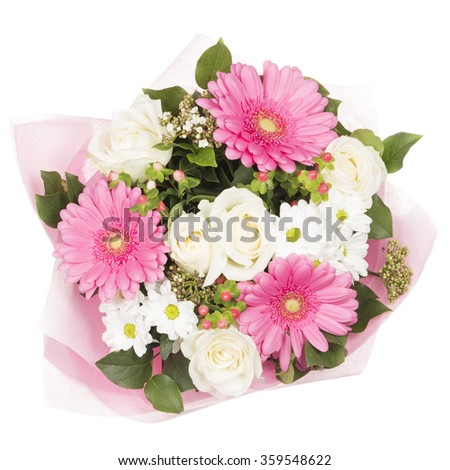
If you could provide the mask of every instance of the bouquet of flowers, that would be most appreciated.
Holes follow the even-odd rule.
[[[35,193],[36,209],[54,241],[57,270],[49,297],[54,309],[59,305],[59,331],[48,327],[47,354],[55,359],[87,349],[91,352],[83,358],[93,366],[82,378],[110,397],[121,388],[140,405],[127,414],[142,412],[142,406],[165,413],[181,413],[189,405],[210,396],[219,399],[239,396],[252,389],[291,383],[338,367],[371,336],[392,304],[409,289],[414,274],[411,266],[421,270],[432,241],[416,254],[403,245],[408,220],[400,218],[399,238],[394,238],[396,223],[386,199],[401,201],[385,184],[386,176],[401,169],[405,155],[422,136],[400,132],[382,140],[370,128],[348,130],[339,120],[339,104],[317,80],[303,76],[298,67],[281,67],[266,60],[261,73],[253,66],[236,62],[221,39],[201,54],[195,68],[196,89],[187,90],[178,85],[160,89],[144,89],[129,109],[112,114],[112,121],[79,120],[72,133],[66,121],[50,120],[65,143],[55,142],[54,149],[66,152],[57,168],[41,168],[42,187],[32,175],[27,183]],[[34,153],[22,151],[23,135],[17,125],[16,140],[19,156]],[[74,359],[71,374],[79,378],[86,365]],[[31,171],[42,161],[35,155]],[[56,347],[62,336],[71,339]],[[88,138],[80,147],[80,135]]]

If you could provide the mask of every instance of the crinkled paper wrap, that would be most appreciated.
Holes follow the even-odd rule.
[[[98,296],[87,302],[80,294],[76,286],[64,282],[65,274],[57,271],[56,264],[40,325],[45,337],[45,362],[44,379],[47,401],[50,406],[94,415],[122,415],[149,422],[161,421],[174,416],[153,410],[142,391],[123,389],[109,382],[95,366],[95,362],[110,352],[101,339],[104,328],[102,323]],[[92,118],[53,116],[44,116],[12,123],[17,155],[24,183],[34,206],[34,194],[44,192],[39,170],[67,171],[78,175],[83,183],[93,181],[96,177],[86,163],[87,145],[98,124],[105,121]],[[434,242],[435,230],[429,217],[419,205],[390,185],[386,184],[384,198],[394,214],[394,237],[410,248],[409,264],[414,272],[411,288],[417,282]],[[384,314],[373,319],[362,334],[350,334],[347,347],[349,353],[343,365],[333,369],[311,372],[293,385],[356,374],[363,370],[370,355],[376,331],[389,314]],[[353,129],[361,127],[375,129],[376,124],[369,89],[361,87],[329,87],[332,96],[343,100],[340,110],[340,117],[346,127]],[[213,43],[208,39],[198,35],[154,84],[154,88],[162,88],[178,84],[189,90],[195,89],[194,74],[196,61],[203,51]],[[205,393],[189,391],[183,394],[186,412],[217,403],[216,399]],[[276,380],[272,363],[265,363],[263,381],[255,380],[249,393],[285,386]],[[370,270],[378,270],[383,263],[382,242],[370,242],[368,259]],[[365,281],[386,303],[385,288],[378,279],[372,276]],[[57,238],[57,231],[44,226],[53,244]],[[403,298],[393,304],[393,309],[399,305]],[[292,63],[301,62],[299,58],[293,57]]]

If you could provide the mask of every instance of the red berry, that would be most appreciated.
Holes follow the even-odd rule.
[[[164,202],[160,201],[158,203],[157,210],[160,212],[164,212],[166,210],[166,206]]]
[[[221,329],[225,329],[228,325],[227,321],[224,319],[220,319],[217,323],[217,327]]]
[[[221,275],[215,280],[215,284],[219,285],[224,284],[224,283],[226,280],[225,276]]]
[[[240,313],[238,309],[237,308],[233,308],[231,309],[231,313],[233,317],[233,318],[237,318],[238,317]]]
[[[232,298],[232,296],[230,292],[228,291],[224,291],[220,294],[221,300],[225,302],[229,302]]]
[[[266,182],[268,178],[268,176],[267,172],[259,172],[257,176],[258,180],[261,182]]]
[[[322,195],[327,193],[329,190],[329,185],[326,183],[323,182],[319,184],[318,189],[317,188],[318,193]]]
[[[202,327],[204,330],[208,330],[210,329],[212,325],[211,321],[207,320],[203,320],[202,323]]]
[[[290,205],[293,206],[297,206],[299,201],[298,200],[294,200],[290,202]]]
[[[327,152],[325,152],[322,156],[322,160],[325,162],[330,162],[332,159],[333,158],[331,153]]]
[[[156,163],[153,163],[153,170],[154,168],[157,172],[158,171],[162,170],[163,166],[162,163],[158,162],[154,162]]]
[[[318,175],[318,172],[315,170],[310,170],[308,173],[308,179],[312,180],[316,180]]]
[[[148,197],[145,195],[141,195],[138,199],[138,204],[145,205],[148,201]]]
[[[206,316],[209,312],[209,308],[205,305],[200,305],[198,308],[198,314],[203,317]]]

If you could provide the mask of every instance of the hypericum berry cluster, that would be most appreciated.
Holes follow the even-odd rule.
[[[314,158],[315,165],[314,169],[308,170],[301,170],[297,175],[298,181],[311,195],[311,200],[315,203],[319,203],[328,200],[328,193],[331,187],[330,183],[327,183],[321,173],[322,170],[326,168],[331,170],[335,169],[333,164],[334,158],[330,153],[326,152],[319,157]]]
[[[197,275],[191,275],[179,267],[174,264],[170,264],[165,270],[165,274],[167,278],[171,283],[172,290],[176,295],[179,300],[189,300],[198,305],[205,304],[209,304],[213,303],[216,289],[215,285],[203,287],[204,279]]]
[[[389,304],[393,302],[407,291],[410,284],[413,271],[405,264],[405,259],[408,254],[408,247],[402,247],[397,240],[392,239],[388,241],[387,250],[383,249],[386,253],[386,261],[384,265],[379,271],[379,275],[383,282],[387,290]]]
[[[163,136],[163,144],[167,145],[173,142],[177,138],[185,139],[190,138],[199,148],[212,147],[220,148],[221,144],[215,141],[213,137],[213,133],[216,128],[216,121],[208,111],[198,107],[195,103],[195,97],[191,94],[187,94],[178,106],[180,110],[178,115],[174,116],[169,112],[164,112],[161,118],[161,123],[166,129],[167,134]],[[200,96],[206,96],[207,91]]]

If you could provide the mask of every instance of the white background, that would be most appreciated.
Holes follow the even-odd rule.
[[[199,1],[30,1],[2,1],[0,17],[1,70],[0,74],[1,218],[0,426],[2,431],[0,467],[11,469],[42,467],[48,469],[117,468],[117,456],[194,455],[257,456],[262,453],[331,453],[334,470],[448,468],[449,375],[449,310],[448,265],[449,111],[448,20],[441,1],[331,1],[311,2],[274,0],[213,2]],[[281,65],[297,65],[308,75],[330,84],[373,85],[382,137],[403,130],[426,135],[410,154],[403,170],[389,179],[422,203],[435,219],[441,234],[418,286],[379,332],[370,364],[362,375],[248,396],[160,424],[146,425],[122,418],[104,418],[80,415],[47,408],[44,404],[42,380],[42,337],[36,326],[44,303],[52,269],[51,247],[39,225],[22,186],[11,145],[8,120],[25,114],[48,113],[110,117],[110,112],[130,105],[141,86],[147,86],[164,70],[197,32],[224,39],[231,50],[255,65],[268,58]]]

